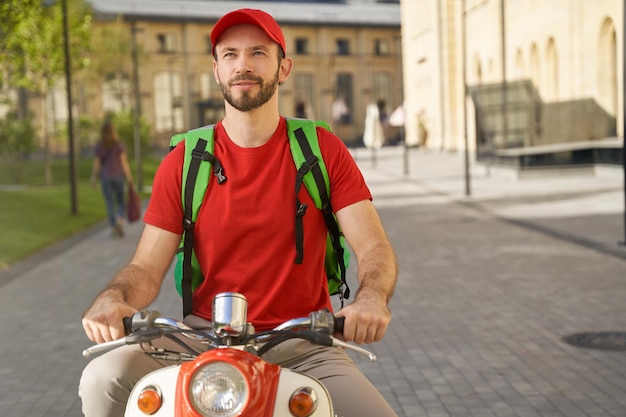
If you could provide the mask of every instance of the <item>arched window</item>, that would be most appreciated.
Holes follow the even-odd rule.
[[[475,82],[475,84],[479,85],[482,84],[482,66],[480,60],[480,58],[475,53],[473,61],[473,63]]]
[[[541,88],[540,87],[540,65],[539,54],[537,44],[533,43],[530,50],[530,77],[536,89],[540,92]]]
[[[549,38],[546,49],[545,70],[545,78],[544,82],[545,88],[544,95],[546,100],[551,101],[556,101],[558,98],[558,55],[555,44],[554,38]]]
[[[614,22],[610,18],[606,18],[601,26],[599,43],[598,76],[598,87],[599,95],[598,100],[601,106],[612,116],[616,116],[617,108],[617,70],[616,47],[616,34]]]
[[[523,53],[521,49],[518,49],[516,53],[515,67],[515,71],[514,76],[515,77],[519,79],[523,79],[525,76],[525,71],[523,57]]]

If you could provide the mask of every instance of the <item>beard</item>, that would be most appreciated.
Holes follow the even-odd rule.
[[[225,100],[234,108],[242,112],[248,112],[257,109],[269,101],[277,90],[279,82],[278,80],[279,72],[277,71],[273,79],[272,79],[266,84],[262,78],[249,75],[245,75],[239,76],[225,83],[220,82],[220,87]],[[233,97],[231,90],[232,84],[244,80],[250,80],[258,83],[260,90],[257,95],[252,95],[250,91],[242,92],[241,96],[237,98]]]

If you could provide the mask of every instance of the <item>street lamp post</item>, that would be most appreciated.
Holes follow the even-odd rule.
[[[461,32],[462,42],[462,61],[463,95],[463,107],[464,129],[464,166],[465,188],[465,196],[471,196],[471,184],[469,164],[470,164],[469,151],[467,109],[467,83],[466,70],[467,66],[466,61],[466,1],[462,0],[461,7],[461,22],[462,28]]]
[[[623,121],[622,131],[623,141],[622,159],[624,182],[624,233],[624,240],[619,244],[626,245],[626,84],[625,86],[626,80],[626,27],[623,26],[626,22],[626,3],[623,3],[622,40],[623,51],[622,52],[622,67],[623,71],[622,75],[623,95],[623,101],[622,105],[623,115],[622,113]]]
[[[64,38],[65,72],[67,97],[68,115],[68,138],[70,178],[70,188],[71,214],[74,215],[78,214],[77,189],[77,177],[76,162],[74,140],[73,117],[72,108],[72,90],[71,67],[69,39],[67,0],[62,0],[63,34]]]
[[[131,42],[132,64],[133,88],[134,103],[133,122],[134,147],[136,170],[136,180],[137,190],[142,193],[143,189],[143,180],[142,157],[141,134],[140,120],[141,114],[141,107],[139,83],[138,68],[138,55],[136,37],[136,33],[142,30],[136,27],[136,22],[133,20],[131,28]]]

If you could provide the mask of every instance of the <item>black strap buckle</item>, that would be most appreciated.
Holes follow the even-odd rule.
[[[318,165],[319,161],[316,155],[310,155],[310,157],[306,159],[305,163],[308,167],[308,170],[306,171],[311,171],[314,167]]]
[[[204,155],[206,152],[197,148],[194,148],[191,153],[192,158],[199,158],[197,159],[205,160],[204,157]]]
[[[304,216],[309,205],[300,203],[299,204],[297,208],[296,215],[297,217],[301,217]]]
[[[183,222],[182,220],[183,227],[185,231],[190,231],[194,229],[195,223],[190,219],[186,217],[183,217]]]

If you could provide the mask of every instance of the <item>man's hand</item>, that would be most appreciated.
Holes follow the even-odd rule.
[[[102,343],[118,339],[124,336],[123,318],[132,316],[137,310],[123,301],[111,297],[103,292],[94,302],[83,315],[82,322],[85,331],[89,339],[97,343]]]
[[[343,336],[345,341],[352,342],[359,344],[376,342],[382,339],[391,320],[391,313],[384,300],[384,297],[376,297],[372,295],[366,295],[363,291],[358,294],[355,302],[345,307],[337,312],[336,316],[345,318]]]
[[[123,318],[132,316],[135,312],[148,306],[157,298],[164,277],[180,242],[182,236],[151,225],[146,224],[136,251],[131,262],[122,269],[99,295],[83,315],[82,323],[89,340],[99,343],[116,340],[124,336]]]
[[[336,213],[339,222],[343,232],[358,261],[357,270],[357,278],[359,282],[359,288],[356,294],[354,303],[337,312],[337,316],[345,317],[344,330],[344,337],[346,341],[351,341],[359,344],[380,341],[384,336],[391,319],[391,313],[388,307],[389,300],[393,294],[398,273],[397,262],[393,249],[385,234],[382,224],[375,209],[370,200],[364,200],[343,208]]]

